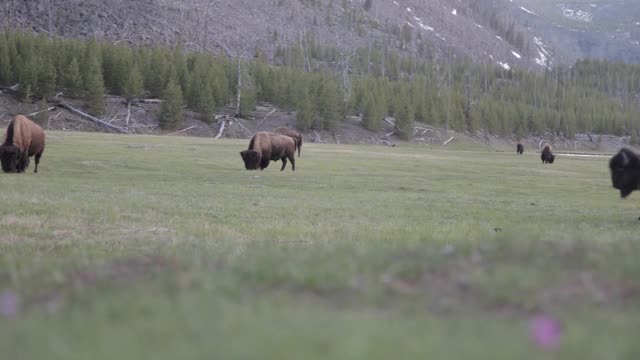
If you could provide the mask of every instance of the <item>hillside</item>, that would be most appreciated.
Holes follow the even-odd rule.
[[[437,57],[449,51],[481,61],[512,66],[528,66],[523,49],[519,49],[503,39],[505,35],[491,28],[487,19],[475,16],[466,2],[442,0],[433,1],[399,0],[395,1],[365,0],[342,1],[334,0],[228,0],[209,1],[189,0],[148,0],[144,1],[100,0],[74,0],[26,1],[7,0],[4,7],[4,25],[13,28],[29,29],[65,37],[93,37],[115,41],[126,41],[137,44],[173,44],[178,39],[182,39],[190,49],[209,50],[234,56],[252,57],[258,48],[272,58],[279,46],[287,46],[297,42],[302,37],[310,36],[323,45],[337,48],[341,53],[350,53],[354,48],[374,45],[397,49],[405,53]]]
[[[344,54],[355,48],[375,45],[395,48],[407,54],[437,57],[451,51],[479,62],[488,62],[505,67],[526,67],[532,69],[544,69],[556,62],[569,64],[586,57],[633,62],[640,62],[640,3],[630,0],[563,1],[559,0],[445,0],[422,1],[414,0],[211,0],[147,0],[143,1],[99,0],[6,0],[0,11],[4,12],[2,22],[5,27],[26,29],[68,37],[90,37],[141,44],[172,44],[180,38],[192,49],[209,50],[234,56],[252,57],[258,49],[272,58],[279,46],[287,46],[309,36],[325,46],[334,47]]]
[[[581,58],[595,58],[636,63],[640,62],[640,2],[633,0],[575,0],[571,1],[553,0],[500,0],[495,2],[508,8],[513,17],[521,24],[529,29],[552,48],[561,62],[572,63]]]
[[[24,101],[27,114],[45,107],[40,100],[60,97],[128,133],[181,131],[213,136],[224,130],[224,136],[245,137],[269,124],[294,126],[313,135],[311,139],[353,142],[386,142],[394,138],[416,140],[437,143],[448,140],[448,130],[477,135],[480,130],[507,138],[523,138],[529,135],[571,139],[578,133],[608,134],[638,138],[640,130],[636,100],[640,67],[583,60],[572,67],[554,67],[558,58],[568,58],[566,52],[557,57],[549,38],[536,35],[536,27],[519,24],[509,9],[541,18],[537,12],[515,2],[508,6],[494,0],[443,2],[391,1],[296,1],[290,0],[245,2],[215,1],[84,1],[46,1],[9,1],[1,8],[6,29],[25,29],[24,33],[7,31],[0,40],[0,90]],[[590,16],[565,8],[565,18],[589,20]],[[239,109],[235,109],[238,86],[243,94]],[[5,107],[5,113],[18,113],[16,104]],[[105,41],[74,41],[75,37]],[[67,113],[63,121],[76,117]],[[148,97],[152,103],[139,101]],[[238,113],[240,121],[231,119]]]

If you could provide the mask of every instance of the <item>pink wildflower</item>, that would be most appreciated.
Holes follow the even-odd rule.
[[[560,323],[552,317],[548,315],[538,315],[531,320],[530,325],[530,335],[534,343],[541,348],[545,350],[552,350],[556,348],[560,345],[562,329]]]
[[[19,307],[19,300],[18,296],[15,292],[10,290],[6,290],[0,294],[0,315],[7,317],[13,317],[17,315]]]

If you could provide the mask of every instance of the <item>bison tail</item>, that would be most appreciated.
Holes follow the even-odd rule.
[[[303,138],[301,135],[298,140],[298,157],[300,157],[302,144],[303,142]]]

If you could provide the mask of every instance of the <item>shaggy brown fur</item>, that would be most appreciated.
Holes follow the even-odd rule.
[[[520,143],[517,143],[517,153],[519,154],[523,154],[524,150],[524,146]]]
[[[38,165],[44,151],[45,145],[45,137],[44,130],[25,116],[18,115],[13,118],[8,127],[5,136],[5,141],[0,147],[0,161],[2,166],[2,170],[6,173],[19,172],[24,172],[29,165],[29,158],[35,155],[35,173],[38,173]]]
[[[619,190],[622,198],[625,198],[630,195],[633,191],[638,190],[640,183],[640,156],[633,151],[627,148],[623,148],[614,156],[610,159],[609,166],[612,180],[612,184],[614,188]]]
[[[551,146],[547,144],[548,145],[545,145],[541,153],[541,159],[543,163],[548,163],[552,164],[555,160],[555,156],[552,152],[552,150]]]
[[[302,134],[295,130],[290,128],[284,127],[279,127],[281,128],[277,128],[272,132],[288,136],[292,138],[296,141],[296,147],[298,152],[298,156],[300,157],[302,142],[303,142],[303,138]]]
[[[245,165],[246,170],[262,170],[268,167],[270,161],[275,161],[282,160],[282,166],[281,171],[283,171],[287,163],[287,159],[291,160],[292,171],[295,171],[295,155],[296,143],[293,138],[279,134],[267,132],[258,132],[251,138],[248,150],[240,152]]]

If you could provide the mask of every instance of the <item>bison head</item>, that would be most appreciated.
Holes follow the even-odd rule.
[[[611,158],[609,165],[612,178],[612,183],[614,188],[620,190],[621,197],[625,198],[638,188],[638,186],[640,179],[640,158],[632,151],[623,147],[616,155]]]
[[[14,145],[9,145],[5,146],[0,146],[0,161],[2,169],[5,173],[11,173],[18,172],[18,168],[20,164],[19,158],[20,152],[19,148]]]
[[[245,150],[241,152],[240,153],[245,164],[245,168],[248,170],[257,170],[260,168],[261,156],[257,151],[253,150]]]
[[[547,159],[547,161],[551,164],[553,164],[555,159],[555,155],[554,154],[550,154]]]

